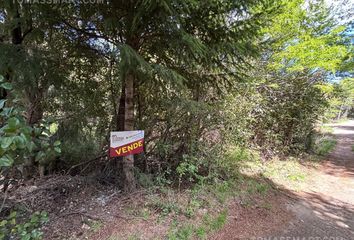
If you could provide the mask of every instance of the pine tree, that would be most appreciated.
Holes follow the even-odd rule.
[[[116,1],[100,7],[98,15],[102,17],[103,21],[95,24],[97,35],[102,32],[106,39],[116,46],[124,91],[124,130],[134,130],[134,97],[139,86],[152,80],[165,84],[174,84],[182,87],[193,88],[198,85],[214,87],[232,84],[235,78],[240,80],[241,76],[240,70],[247,66],[246,62],[248,58],[256,55],[258,49],[255,40],[269,13],[276,4],[272,4],[267,1],[256,2],[252,1],[243,1],[239,2],[231,1],[169,1],[159,0],[155,1]],[[133,155],[123,158],[123,171],[125,178],[125,191],[131,191],[135,190],[135,181],[133,173],[134,161]]]

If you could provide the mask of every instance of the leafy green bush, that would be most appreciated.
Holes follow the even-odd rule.
[[[47,164],[60,154],[61,150],[60,145],[61,145],[60,141],[52,141],[51,136],[55,133],[50,130],[51,122],[47,121],[37,126],[29,126],[26,121],[24,112],[19,101],[16,97],[16,92],[12,92],[13,95],[13,99],[0,99],[0,122],[2,127],[0,129],[0,167],[10,167],[13,165],[23,164],[27,160],[33,158],[41,165],[45,165]],[[4,80],[2,76],[0,76],[0,87],[9,91],[12,90],[12,85]]]
[[[199,174],[199,170],[202,165],[200,161],[196,158],[192,156],[187,155],[183,155],[183,162],[180,163],[176,169],[179,179],[179,183],[181,183],[182,179],[183,178],[189,181],[189,182],[193,182],[195,181],[201,183],[204,177]]]
[[[24,157],[33,150],[34,144],[31,140],[31,135],[32,129],[27,125],[25,120],[20,110],[11,106],[6,108],[6,105],[10,102],[6,99],[0,99],[0,120],[1,124],[0,135],[0,167],[9,167],[16,163],[21,162]],[[2,76],[0,76],[0,87],[7,90],[11,90],[13,86],[9,83],[5,82]]]
[[[297,72],[279,73],[275,72],[269,75],[269,69],[267,69],[264,78],[266,78],[265,82],[260,84],[264,87],[259,87],[255,93],[260,97],[253,112],[252,128],[255,133],[251,140],[262,149],[263,158],[271,158],[275,155],[288,154],[296,154],[311,149],[311,139],[313,135],[316,122],[320,119],[322,113],[327,106],[327,102],[320,89],[317,88],[317,84],[323,81],[324,76],[320,74],[314,79],[306,72],[301,73]],[[260,74],[255,73],[256,76]]]
[[[31,240],[39,240],[43,238],[43,234],[40,230],[41,226],[48,222],[48,215],[45,211],[40,212],[36,212],[32,214],[28,220],[22,221],[20,220],[24,217],[16,211],[12,211],[8,217],[0,222],[0,240],[8,239]]]
[[[235,178],[239,177],[240,172],[240,168],[244,166],[246,162],[250,162],[254,160],[258,160],[259,158],[258,154],[254,151],[251,150],[244,147],[239,147],[235,146],[225,154],[223,158],[218,159],[216,162],[217,165],[215,167],[216,170],[221,172],[220,174],[230,178]]]

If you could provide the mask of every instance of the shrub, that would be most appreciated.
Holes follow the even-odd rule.
[[[31,215],[28,219],[24,219],[24,215],[16,211],[12,211],[7,218],[0,222],[0,240],[5,239],[10,239],[33,240],[38,240],[42,239],[43,235],[40,229],[41,226],[45,224],[48,220],[48,215],[45,211],[40,212],[36,212]]]

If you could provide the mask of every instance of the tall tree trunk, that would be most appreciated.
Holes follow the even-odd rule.
[[[116,127],[118,131],[123,131],[125,127],[124,128],[125,116],[125,85],[123,82],[122,87],[121,95],[119,101],[119,105],[117,117],[116,122]]]
[[[23,40],[22,33],[22,31],[20,23],[20,17],[21,17],[19,13],[17,3],[15,2],[10,2],[9,9],[6,9],[10,12],[9,17],[10,22],[14,22],[16,23],[15,27],[11,30],[10,34],[11,38],[11,43],[14,45],[21,45]],[[11,68],[6,70],[7,71],[4,77],[5,77],[6,81],[11,82],[12,82]],[[0,93],[0,99],[6,99],[8,94],[6,90],[1,88]],[[0,39],[1,44],[3,41],[4,43],[4,39]]]
[[[38,89],[34,90],[33,88],[34,92],[29,93],[27,106],[26,113],[26,120],[28,125],[32,127],[37,124],[42,120],[43,116],[43,109],[42,105],[43,93],[43,89]],[[28,179],[32,177],[35,173],[36,172],[35,163],[35,157],[30,157],[24,160],[23,174],[24,178]],[[44,175],[44,166],[40,165],[38,169],[41,177]]]
[[[125,131],[129,131],[134,130],[134,104],[133,100],[134,94],[134,75],[130,72],[128,72],[125,77],[125,108],[124,129]],[[136,183],[134,173],[134,157],[133,155],[130,155],[123,157],[123,164],[124,186],[124,191],[127,192],[133,192],[136,188]]]
[[[125,110],[125,86],[124,82],[123,82],[121,90],[121,94],[119,98],[118,104],[118,112],[116,108],[115,111],[117,112],[116,117],[114,120],[115,122],[115,130],[120,131],[124,131]],[[122,177],[123,161],[123,157],[117,157],[113,159],[116,172],[117,176],[116,177],[116,183],[117,185],[122,183]]]
[[[42,100],[43,98],[43,90],[42,89],[38,89],[35,94],[33,92],[29,94],[29,103],[28,103],[26,112],[27,116],[27,122],[30,126],[34,126],[34,125],[39,123],[42,120],[43,116]]]
[[[16,24],[16,28],[15,26],[11,31],[11,38],[12,44],[17,45],[23,44],[22,43],[23,39],[22,32],[20,17],[21,17],[19,11],[18,12],[18,7],[16,3],[15,4],[14,2],[15,6],[12,6],[12,11],[14,11],[13,20]]]
[[[11,41],[14,46],[19,46],[22,44],[23,40],[21,21],[20,20],[21,16],[19,11],[19,7],[17,2],[13,2],[11,1],[9,7],[10,5],[9,11],[12,13],[10,17],[11,21],[15,22],[15,26],[11,31]],[[32,102],[34,101],[30,96],[30,106],[27,107],[27,122],[31,127],[36,122],[38,118],[42,118],[42,116],[43,112],[39,109],[34,109],[39,107]],[[25,179],[32,177],[35,171],[34,164],[34,157],[24,158],[23,170],[22,174]],[[13,81],[12,76],[10,73],[12,69],[9,69],[9,73],[7,75],[7,80],[11,82]],[[35,110],[35,115],[31,112],[29,115],[29,109],[31,109]],[[19,48],[16,50],[19,51]]]

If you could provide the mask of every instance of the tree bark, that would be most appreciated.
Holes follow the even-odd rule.
[[[121,94],[118,101],[117,106],[118,104],[118,109],[119,110],[115,109],[116,113],[116,118],[114,119],[115,123],[115,130],[120,131],[124,131],[125,110],[125,85],[123,81],[121,89]],[[122,184],[122,175],[120,175],[124,172],[122,171],[123,167],[123,157],[117,157],[113,159],[116,172],[117,176],[116,177],[116,183],[117,185]]]
[[[11,30],[11,43],[15,46],[19,46],[22,44],[23,40],[22,28],[20,19],[21,17],[19,10],[18,2],[11,2],[9,11],[14,15],[10,16],[11,20],[16,23],[16,27]],[[30,97],[29,101],[29,105],[26,110],[27,118],[27,122],[31,127],[40,120],[43,116],[43,112],[41,106],[36,105],[37,100]],[[22,173],[24,178],[27,179],[33,176],[35,171],[34,162],[34,157],[24,158],[23,169]],[[13,80],[11,74],[8,74],[8,81],[12,82]]]
[[[134,75],[130,72],[129,71],[126,75],[125,80],[125,98],[124,129],[125,131],[129,131],[134,130],[134,104],[133,100],[134,94]],[[136,183],[134,173],[134,157],[133,155],[130,155],[123,157],[123,164],[124,186],[124,191],[127,192],[133,192],[136,188]]]
[[[117,117],[116,122],[116,127],[118,131],[123,131],[125,127],[124,128],[125,116],[125,85],[123,82],[122,87],[121,95],[119,101],[119,105]]]
[[[27,117],[27,122],[30,126],[34,126],[34,125],[39,123],[42,120],[43,116],[42,100],[43,98],[43,90],[41,89],[35,89],[37,90],[32,89],[32,91],[34,90],[35,92],[32,92],[28,94],[29,96],[28,100],[29,100],[27,107],[26,113]]]
[[[37,124],[42,120],[43,116],[43,110],[42,103],[43,95],[43,91],[42,89],[38,89],[34,91],[36,92],[32,92],[28,94],[28,101],[26,111],[26,120],[28,125],[32,127]],[[24,160],[23,173],[24,178],[27,179],[31,178],[35,173],[36,172],[35,161],[35,157],[29,157]],[[41,177],[44,176],[45,169],[44,166],[39,166],[39,168],[38,169]]]
[[[15,13],[13,17],[14,21],[19,21],[16,23],[16,27],[12,29],[11,34],[11,38],[12,44],[17,45],[21,45],[23,40],[22,31],[22,29],[20,23],[20,17],[21,17],[17,7],[17,3],[16,6],[13,6]]]
[[[13,28],[10,33],[11,41],[12,45],[21,45],[23,40],[22,31],[20,23],[20,16],[21,18],[16,2],[10,2],[9,9],[6,9],[10,12],[9,16],[10,22],[16,22],[16,27]],[[8,69],[4,77],[5,77],[6,81],[11,82],[12,82],[12,78],[10,73],[12,69]],[[4,89],[0,89],[0,99],[6,99],[8,94],[6,90]],[[3,41],[4,43],[4,39],[0,39],[1,44]]]

